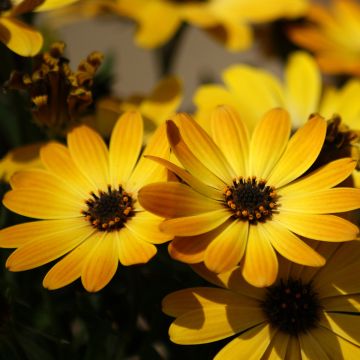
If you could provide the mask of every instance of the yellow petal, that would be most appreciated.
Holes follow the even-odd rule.
[[[257,306],[227,306],[219,304],[205,307],[198,310],[190,311],[179,317],[172,323],[169,329],[170,340],[178,344],[201,344],[216,341],[233,335],[256,325],[264,321],[264,315],[261,309]]]
[[[216,228],[222,224],[233,215],[231,212],[225,209],[221,209],[213,211],[191,216],[177,218],[164,221],[160,226],[160,230],[173,235],[178,236],[189,236],[202,234],[212,230]]]
[[[312,239],[332,242],[347,241],[355,239],[359,231],[358,227],[350,222],[337,216],[329,215],[320,215],[296,213],[292,213],[283,211],[275,215],[274,219],[280,222],[285,227],[299,235]]]
[[[289,183],[290,182],[303,174],[315,161],[320,152],[325,139],[326,129],[326,121],[318,115],[315,115],[301,128],[292,136],[285,151],[273,169],[268,179],[269,183],[278,188]]]
[[[320,325],[330,330],[339,336],[360,347],[360,338],[358,329],[360,325],[360,318],[354,314],[338,313],[324,313],[324,317],[320,321]]]
[[[359,208],[360,204],[360,189],[348,188],[333,188],[333,189],[318,191],[310,193],[290,195],[281,197],[280,200],[281,211],[291,211],[312,214],[321,214],[345,212]]]
[[[140,112],[146,117],[150,119],[157,125],[161,125],[170,117],[176,110],[180,104],[182,99],[182,82],[178,77],[174,76],[168,76],[159,81],[159,82],[153,90],[151,94],[141,103],[140,108]]]
[[[203,181],[208,185],[222,190],[225,188],[225,182],[218,177],[204,164],[198,159],[190,149],[181,136],[178,127],[171,121],[167,121],[167,132],[169,143],[171,144],[171,148],[177,158],[186,169],[192,174]]]
[[[66,6],[79,0],[45,0],[43,4],[35,8],[35,10],[36,12],[52,10],[62,7]]]
[[[271,171],[274,167],[284,151],[288,142],[291,128],[291,123],[289,115],[285,110],[279,108],[268,111],[262,119],[257,125],[251,138],[250,151],[250,176],[256,176],[262,179],[266,179]]]
[[[65,286],[80,278],[84,264],[86,260],[87,256],[93,249],[97,244],[99,240],[98,236],[92,236],[78,246],[67,255],[55,264],[48,272],[44,278],[43,283],[44,287],[50,290],[54,290]]]
[[[98,133],[85,125],[82,125],[75,128],[68,133],[67,140],[70,153],[75,163],[80,170],[97,189],[105,190],[110,183],[109,179],[108,152],[106,145]]]
[[[271,340],[275,333],[275,330],[270,328],[270,325],[266,324],[262,324],[242,333],[241,335],[237,337],[228,344],[215,356],[214,360],[239,359],[256,360],[261,359],[266,350],[270,344]]]
[[[53,225],[53,227],[48,229],[48,232],[36,236],[32,235],[32,238],[28,240],[25,244],[21,246],[11,254],[6,263],[6,267],[11,271],[22,271],[38,267],[54,260],[67,253],[89,237],[94,230],[88,223],[81,219],[48,222],[47,225]],[[45,229],[43,226],[41,230]]]
[[[2,16],[0,20],[0,41],[4,43],[9,49],[22,56],[30,57],[36,55],[41,49],[43,44],[43,40],[42,36],[39,32],[22,22],[14,18],[9,18]]]
[[[159,244],[163,243],[172,239],[172,236],[164,233],[159,230],[159,225],[163,220],[163,219],[147,212],[136,212],[135,216],[131,217],[125,224],[125,227],[133,233],[135,237],[143,241],[148,242],[152,244]]]
[[[356,359],[360,357],[360,348],[357,346],[339,336],[335,335],[333,332],[328,330],[324,328],[319,327],[311,330],[311,334],[317,341],[324,350],[330,359]]]
[[[123,229],[115,235],[119,236],[118,237],[118,256],[120,260],[121,264],[126,266],[143,263],[147,263],[157,252],[156,247],[152,244],[148,243],[137,238],[133,233],[126,229]]]
[[[110,143],[109,155],[110,173],[111,183],[113,187],[117,187],[121,184],[125,184],[133,170],[139,156],[143,141],[143,122],[140,112],[131,111],[125,113],[120,117],[115,126],[112,133]]]
[[[176,118],[175,118],[178,122],[181,136],[186,144],[197,159],[207,167],[218,177],[227,183],[231,183],[231,182],[237,174],[235,174],[234,169],[232,169],[224,155],[208,134],[188,115],[184,114],[178,114]]]
[[[102,233],[98,232],[94,234],[98,239],[96,246],[92,250],[87,257],[81,272],[81,280],[85,289],[90,292],[95,292],[100,290],[107,285],[114,275],[117,269],[118,263],[118,258],[116,237],[114,232],[106,232]]]
[[[226,271],[238,265],[244,254],[247,242],[248,232],[248,223],[243,221],[232,221],[229,226],[220,233],[211,243],[206,250],[205,254],[204,263],[210,270],[218,273]]]
[[[220,191],[205,184],[201,181],[193,176],[187,171],[172,163],[171,162],[161,158],[152,156],[148,156],[145,158],[155,161],[164,166],[169,170],[174,173],[179,177],[192,188],[196,191],[205,196],[215,200],[224,200],[224,194]]]
[[[327,312],[359,312],[360,310],[360,295],[346,295],[342,296],[337,296],[326,298],[322,298],[321,300],[321,304]]]
[[[330,359],[326,354],[322,347],[320,345],[318,341],[313,337],[311,332],[306,332],[308,333],[300,333],[298,337],[299,339],[301,351],[302,359],[306,360],[319,359],[325,359],[330,360]]]
[[[272,285],[276,279],[278,271],[278,263],[276,254],[269,240],[263,235],[264,231],[260,223],[256,225],[250,225],[248,239],[242,273],[246,281],[257,287],[263,287]]]
[[[268,347],[267,350],[264,355],[264,359],[270,360],[274,360],[285,359],[285,356],[288,345],[290,339],[290,335],[287,334],[280,331],[278,331],[273,337],[271,343]]]
[[[292,121],[294,128],[298,128],[304,125],[307,120],[309,115],[313,113],[318,109],[321,91],[321,79],[319,70],[315,61],[308,53],[298,51],[292,54],[291,55],[286,66],[285,75],[287,101],[288,109],[292,115]]]
[[[288,360],[302,360],[299,343],[298,337],[295,337],[291,336],[289,340],[285,359]]]
[[[42,161],[45,167],[54,174],[63,179],[66,179],[66,183],[78,191],[88,196],[91,191],[97,190],[92,184],[81,172],[74,162],[70,154],[68,149],[63,145],[59,143],[54,142],[50,142],[41,148],[40,155]]]
[[[325,263],[325,259],[303,241],[301,240],[294,234],[288,230],[282,225],[274,221],[269,221],[262,225],[264,229],[264,234],[268,239],[274,248],[284,257],[288,259],[293,262],[304,265],[311,266],[323,266]]]
[[[0,177],[2,181],[8,182],[13,174],[18,171],[30,168],[41,168],[42,166],[39,155],[40,148],[45,144],[42,143],[36,143],[34,144],[26,145],[15,148],[8,152],[5,157],[0,160]]]
[[[219,304],[230,306],[251,306],[256,307],[257,305],[256,301],[252,299],[249,299],[234,292],[216,288],[199,287],[197,288],[190,288],[183,290],[177,291],[166,296],[162,302],[162,311],[166,314],[173,317],[177,317],[187,313],[187,312],[195,310],[201,310],[201,308]]]
[[[82,216],[80,211],[85,207],[85,203],[83,204],[79,203],[76,198],[74,199],[72,195],[67,192],[60,193],[53,191],[44,190],[38,187],[36,188],[24,188],[12,190],[5,194],[3,200],[3,204],[10,210],[22,215],[39,219],[56,219],[78,217]]]
[[[214,140],[228,161],[237,177],[243,175],[247,174],[249,150],[249,137],[248,130],[244,123],[240,118],[236,111],[228,106],[220,106],[212,113],[211,120],[211,131]]]
[[[349,158],[343,158],[331,162],[317,169],[304,177],[289,184],[278,190],[278,195],[284,196],[288,194],[303,193],[308,193],[325,189],[330,188],[338,184],[350,176],[356,166],[356,162]]]
[[[167,170],[162,165],[154,163],[154,161],[146,158],[147,155],[151,155],[163,158],[168,159],[170,155],[170,147],[166,135],[166,127],[165,124],[159,126],[149,141],[141,157],[128,181],[128,186],[133,192],[137,192],[143,185],[154,182],[161,181],[165,181],[167,178]]]
[[[139,190],[138,199],[141,205],[147,210],[159,216],[166,218],[189,216],[221,208],[221,205],[217,201],[207,198],[191,189],[190,187],[181,183],[173,182],[167,183],[155,183],[147,185]]]

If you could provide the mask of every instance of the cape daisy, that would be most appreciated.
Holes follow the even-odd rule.
[[[139,193],[139,201],[146,210],[167,219],[159,226],[163,232],[176,236],[169,248],[170,254],[176,259],[189,263],[204,262],[209,269],[218,273],[228,270],[242,261],[242,274],[249,283],[259,287],[271,285],[277,278],[278,262],[275,250],[290,260],[303,265],[318,266],[324,265],[325,259],[305,243],[299,236],[317,240],[337,242],[355,239],[358,232],[357,226],[340,217],[328,214],[348,211],[360,207],[360,190],[351,188],[331,188],[348,177],[354,168],[355,162],[349,158],[334,161],[299,179],[314,163],[323,145],[326,131],[326,121],[318,115],[314,116],[289,139],[291,123],[288,113],[281,109],[270,110],[257,125],[250,140],[246,127],[236,113],[228,107],[218,107],[211,118],[212,138],[193,120],[185,114],[180,114],[175,118],[178,128],[172,120],[167,123],[167,133],[171,148],[185,170],[163,159],[153,158],[175,173],[183,182],[158,183],[146,185]]]
[[[108,283],[116,272],[119,261],[123,265],[145,263],[156,254],[156,244],[168,241],[172,236],[159,232],[158,227],[161,219],[143,210],[137,200],[137,193],[140,187],[152,181],[166,180],[164,168],[143,157],[137,162],[143,141],[143,123],[140,114],[136,112],[127,112],[119,119],[112,133],[109,150],[98,133],[84,125],[74,128],[67,136],[68,147],[53,142],[43,147],[39,153],[45,169],[26,170],[15,174],[11,179],[12,190],[4,196],[3,202],[6,207],[19,214],[43,220],[16,225],[0,231],[0,247],[17,248],[10,256],[5,264],[10,271],[19,271],[31,269],[65,256],[51,268],[44,279],[43,284],[46,288],[55,289],[65,286],[80,277],[87,291],[98,291]],[[144,153],[167,157],[169,152],[164,125],[155,132]]]
[[[215,355],[216,360],[243,359],[355,359],[360,358],[360,319],[359,315],[360,305],[360,284],[358,280],[358,274],[360,270],[360,246],[358,241],[337,246],[321,243],[317,250],[329,259],[323,268],[308,268],[282,261],[279,279],[272,287],[259,289],[252,287],[245,283],[239,275],[241,270],[237,267],[228,272],[218,275],[211,273],[202,266],[196,265],[195,270],[206,279],[221,288],[200,287],[181,290],[167,296],[163,301],[163,312],[176,318],[169,328],[170,339],[177,344],[199,344],[212,342],[239,334]]]

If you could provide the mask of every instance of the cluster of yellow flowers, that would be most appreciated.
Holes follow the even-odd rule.
[[[82,103],[91,103],[91,86],[101,55],[89,56],[74,76],[57,44],[43,54],[41,66],[33,75],[17,74],[23,89],[37,86],[50,101],[45,104],[32,95],[35,118],[45,108],[38,120],[43,126],[66,134],[67,145],[55,140],[12,151],[0,162],[0,174],[12,187],[3,197],[4,206],[15,213],[37,220],[6,227],[0,231],[0,248],[17,248],[7,259],[6,266],[10,271],[25,271],[57,260],[43,279],[43,286],[54,291],[80,279],[86,291],[95,292],[104,288],[114,276],[119,265],[145,264],[157,254],[157,245],[168,242],[168,251],[172,259],[189,264],[198,275],[216,286],[184,289],[168,295],[163,301],[163,312],[175,318],[169,329],[170,340],[179,344],[204,344],[236,335],[214,358],[221,359],[360,359],[360,271],[359,214],[354,211],[360,208],[359,140],[360,122],[360,79],[349,75],[360,75],[360,5],[353,0],[334,0],[329,8],[303,0],[220,0],[198,1],[138,0],[26,1],[0,2],[4,8],[0,18],[0,40],[21,56],[34,56],[42,46],[42,34],[16,18],[25,12],[49,10],[74,3],[59,10],[58,16],[75,14],[92,17],[110,13],[131,19],[139,25],[134,39],[139,46],[153,48],[167,43],[183,22],[202,28],[232,51],[244,50],[250,46],[254,37],[253,26],[280,18],[294,19],[303,16],[303,22],[289,23],[287,30],[290,39],[314,53],[316,57],[299,50],[289,56],[282,80],[269,72],[249,65],[239,64],[228,67],[222,74],[224,84],[201,85],[193,96],[196,109],[192,115],[178,111],[181,100],[182,82],[174,76],[163,79],[148,97],[120,101],[108,98],[96,103],[96,113],[85,116],[76,113]],[[325,84],[320,71],[348,75],[341,87]],[[55,97],[56,86],[62,89],[61,96]],[[109,144],[103,139],[110,135]]]

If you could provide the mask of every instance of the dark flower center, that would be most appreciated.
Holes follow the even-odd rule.
[[[0,12],[10,10],[12,7],[12,2],[9,0],[0,0]]]
[[[274,187],[267,186],[265,180],[257,180],[255,176],[247,179],[241,177],[233,180],[233,185],[226,188],[224,193],[226,205],[232,210],[234,214],[233,217],[246,220],[255,224],[258,221],[264,221],[272,216],[272,212],[277,208],[276,200],[277,196]]]
[[[118,230],[123,227],[125,222],[134,215],[133,206],[133,198],[123,190],[121,186],[117,189],[113,189],[108,185],[108,192],[99,191],[97,196],[95,193],[91,193],[91,198],[86,201],[88,208],[87,210],[82,212],[85,217],[91,224],[95,228],[101,231],[111,231]]]
[[[312,283],[303,284],[301,280],[295,280],[290,278],[288,281],[280,281],[280,283],[272,286],[267,289],[267,293],[265,299],[261,304],[263,310],[272,326],[276,327],[283,332],[292,335],[296,335],[300,333],[304,333],[317,326],[320,318],[320,312],[322,308],[317,294],[313,288]]]

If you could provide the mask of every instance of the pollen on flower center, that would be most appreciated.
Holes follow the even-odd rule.
[[[276,327],[283,332],[292,335],[296,335],[300,333],[304,333],[317,326],[320,318],[320,312],[322,307],[317,294],[314,290],[312,283],[304,283],[300,280],[291,279],[281,282],[268,288],[265,300],[260,304],[263,310],[272,326]]]
[[[82,211],[82,213],[92,226],[101,231],[112,231],[117,230],[123,227],[125,222],[132,216],[134,215],[133,208],[133,200],[131,196],[123,190],[124,189],[120,186],[116,189],[112,189],[112,187],[108,186],[108,192],[99,191],[97,196],[93,191],[91,194],[91,198],[85,201],[89,209]]]
[[[271,217],[272,213],[277,208],[276,200],[277,196],[274,187],[267,186],[265,180],[258,180],[254,177],[244,178],[240,177],[233,180],[233,184],[226,187],[224,193],[226,206],[232,210],[235,218],[247,220],[250,222],[263,221]]]

